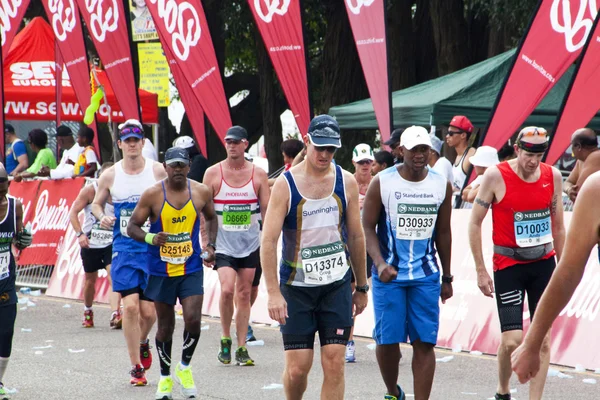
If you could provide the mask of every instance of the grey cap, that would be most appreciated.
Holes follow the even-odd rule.
[[[169,165],[180,162],[186,164],[184,165],[189,165],[190,161],[189,156],[187,150],[179,147],[173,147],[168,149],[165,153],[165,164]]]
[[[314,117],[309,126],[308,131],[309,138],[312,144],[318,147],[333,146],[337,148],[341,148],[341,141],[339,124],[337,122],[334,118],[325,114]]]
[[[240,126],[235,125],[230,128],[229,128],[224,139],[227,140],[227,139],[238,140],[246,140],[248,139],[248,135],[246,129]]]
[[[430,137],[432,145],[432,149],[438,153],[438,155],[441,155],[441,150],[443,145],[443,141],[436,136],[430,134]]]

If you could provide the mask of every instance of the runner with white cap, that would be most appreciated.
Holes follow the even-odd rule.
[[[490,146],[481,146],[476,151],[475,155],[470,158],[470,162],[474,167],[477,177],[463,190],[462,197],[463,201],[472,204],[476,197],[483,179],[483,175],[488,168],[499,164],[498,153],[496,149]]]

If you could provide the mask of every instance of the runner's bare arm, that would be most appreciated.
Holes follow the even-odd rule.
[[[216,243],[216,239],[218,230],[218,222],[210,189],[206,185],[202,184],[196,184],[200,187],[200,191],[203,201],[204,205],[202,209],[202,213],[204,217],[205,221],[205,228],[208,238],[208,243]]]
[[[202,183],[208,188],[213,199],[218,190],[217,182],[220,182],[220,173],[219,168],[217,163],[207,169],[204,176]]]
[[[552,167],[554,182],[554,192],[551,204],[551,213],[552,231],[554,246],[556,252],[557,260],[560,261],[563,249],[565,238],[564,213],[562,198],[562,176],[559,170],[553,167]]]
[[[376,233],[376,229],[380,214],[382,205],[380,189],[380,184],[379,177],[375,176],[368,187],[363,204],[362,223],[365,234],[366,246],[367,251],[376,266],[385,263],[381,254],[379,246],[379,241]]]
[[[347,246],[350,252],[351,263],[352,269],[356,279],[356,286],[363,286],[367,284],[366,263],[366,245],[364,231],[361,223],[361,219],[358,195],[359,191],[358,185],[353,175],[344,170],[344,178],[345,182],[347,199],[346,218],[346,222],[348,231]]]
[[[17,199],[15,203],[16,213],[16,231],[20,233],[23,229],[23,207],[21,201]]]
[[[162,163],[157,162],[153,162],[153,171],[156,182],[164,179],[168,177],[167,176],[166,171]]]
[[[94,200],[94,189],[92,185],[89,185],[82,188],[72,206],[69,212],[69,218],[74,231],[74,232],[78,233],[82,231],[82,228],[78,216],[81,211]],[[85,245],[87,241],[87,235],[84,240],[82,237],[86,235],[80,235],[81,240],[79,244],[83,247],[87,247]],[[80,244],[82,240],[84,243]]]
[[[269,186],[268,177],[265,171],[259,168],[255,170],[255,177],[257,181],[258,185],[258,193],[257,191],[260,207],[261,217],[264,222],[269,201],[271,188]]]
[[[463,161],[463,170],[467,172],[467,174],[471,167],[470,158],[474,155],[476,151],[474,147],[470,147],[467,153],[467,155]]]
[[[575,166],[564,183],[563,188],[564,192],[568,195],[570,195],[569,192],[572,186],[576,185],[578,181],[579,177],[581,161],[577,160]]]
[[[141,228],[150,217],[154,217],[152,210],[153,203],[155,203],[157,199],[159,199],[163,196],[159,196],[159,191],[154,184],[153,186],[145,190],[142,194],[135,208],[127,226],[127,235],[131,238],[139,242],[145,242],[146,235],[147,233]]]
[[[452,186],[450,182],[447,182],[446,196],[439,209],[436,224],[436,235],[435,242],[443,271],[443,275],[447,276],[451,275],[451,256],[452,238],[451,225],[452,203]]]
[[[288,211],[288,207],[290,200],[290,196],[288,187],[284,177],[280,176],[273,187],[271,203],[268,208],[263,226],[260,251],[261,261],[269,298],[268,302],[269,316],[281,324],[285,324],[288,315],[287,310],[287,304],[281,293],[278,280],[277,263],[277,243],[281,234],[284,221]]]
[[[20,200],[16,200],[15,204],[16,218],[16,231],[13,240],[14,245],[17,249],[22,250],[27,247],[31,245],[32,238],[32,234],[30,231],[28,234],[23,231],[23,208]]]
[[[581,166],[579,170],[579,174],[576,183],[579,188],[580,188],[588,177],[592,174],[600,170],[600,152],[596,151],[590,154],[585,161]]]
[[[105,171],[98,180],[98,187],[96,191],[96,194],[92,203],[92,213],[97,220],[101,221],[101,226],[104,228],[110,228],[116,219],[113,217],[108,217],[104,216],[104,207],[110,196],[110,189],[114,181],[115,175],[114,165]]]
[[[293,167],[303,162],[306,156],[306,147],[304,147],[304,149],[297,154],[292,163],[292,167]]]

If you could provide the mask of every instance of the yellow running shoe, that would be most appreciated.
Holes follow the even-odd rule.
[[[177,382],[181,385],[181,392],[185,399],[192,399],[197,397],[197,391],[190,366],[184,368],[179,361],[175,369],[175,374]]]
[[[166,377],[161,376],[160,380],[158,384],[157,391],[155,397],[156,400],[172,400],[172,395],[173,381],[170,376]]]

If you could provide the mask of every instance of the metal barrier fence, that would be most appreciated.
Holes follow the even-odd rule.
[[[47,289],[54,267],[51,265],[25,265],[16,267],[16,286],[24,286],[37,289]]]

